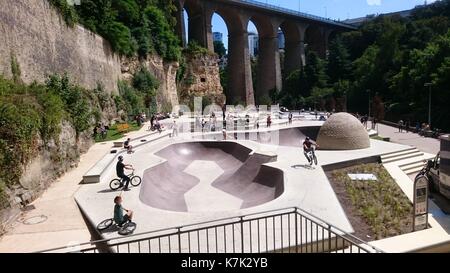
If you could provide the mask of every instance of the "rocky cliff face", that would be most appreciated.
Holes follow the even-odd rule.
[[[186,69],[183,80],[179,87],[179,93],[180,101],[184,104],[189,105],[188,101],[195,97],[202,97],[207,99],[211,102],[214,102],[219,105],[225,103],[225,96],[220,81],[220,72],[218,64],[218,57],[214,54],[200,54],[194,55],[188,54],[186,57]]]
[[[0,73],[11,78],[11,60],[12,56],[16,57],[21,69],[22,79],[26,84],[34,81],[43,82],[48,74],[62,73],[68,73],[71,79],[85,88],[92,89],[96,87],[98,83],[102,84],[108,92],[117,92],[117,81],[121,76],[119,56],[113,54],[109,44],[101,37],[79,26],[72,28],[67,26],[57,11],[51,6],[47,0],[1,0],[0,5]]]
[[[67,74],[72,81],[87,89],[94,89],[100,83],[105,91],[113,94],[118,92],[117,81],[124,79],[129,81],[142,64],[159,80],[160,84],[157,94],[158,111],[172,111],[172,106],[178,105],[180,100],[187,100],[194,96],[203,96],[219,104],[225,101],[221,84],[216,55],[187,56],[187,67],[185,75],[190,77],[177,87],[178,63],[166,63],[158,56],[150,56],[144,60],[133,58],[121,58],[113,53],[108,42],[101,37],[79,26],[69,27],[47,0],[0,0],[0,74],[8,78],[12,78],[12,59],[16,60],[21,72],[21,80],[26,83],[37,82],[44,82],[49,74]],[[62,122],[61,133],[58,138],[45,143],[37,135],[36,156],[23,166],[23,173],[20,184],[9,190],[8,194],[13,197],[12,202],[16,211],[18,207],[31,201],[36,197],[55,179],[71,168],[76,166],[80,155],[93,144],[88,132],[77,137],[74,128],[67,122]],[[109,99],[104,106],[95,105],[102,115],[101,119],[105,123],[118,117],[113,100]],[[0,215],[0,224],[12,214],[3,211]]]
[[[61,125],[61,132],[56,139],[52,139],[46,143],[41,139],[39,135],[36,135],[36,151],[32,159],[24,165],[20,166],[22,169],[22,175],[19,183],[7,188],[6,192],[9,197],[8,205],[6,209],[0,211],[0,235],[3,225],[6,230],[6,225],[20,213],[20,209],[23,208],[40,196],[55,180],[71,169],[78,165],[80,154],[86,151],[93,143],[92,139],[87,132],[77,137],[75,129],[68,121],[63,121]]]
[[[130,81],[132,80],[134,74],[143,66],[147,68],[159,81],[159,87],[156,93],[156,98],[158,106],[158,111],[167,112],[171,112],[173,106],[175,106],[179,104],[177,89],[176,78],[179,64],[175,62],[166,62],[159,56],[155,55],[151,55],[144,59],[139,60],[137,57],[133,58],[122,58],[121,68],[122,74],[122,79]]]

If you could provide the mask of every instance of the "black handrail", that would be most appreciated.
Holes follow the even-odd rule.
[[[300,224],[300,231],[298,228],[297,217],[299,216],[309,222],[312,228],[313,223],[316,227],[316,239],[318,239],[318,229],[322,229],[322,239],[324,239],[323,233],[328,230],[328,243],[331,244],[330,240],[332,240],[331,235],[335,236],[337,248],[338,237],[343,243],[347,242],[350,246],[350,251],[352,251],[352,247],[358,248],[358,252],[373,252],[360,245],[366,245],[375,252],[383,252],[383,251],[329,223],[313,215],[302,209],[296,207],[279,209],[262,212],[239,216],[230,217],[198,223],[140,233],[125,237],[117,237],[89,242],[81,244],[64,247],[50,249],[40,252],[51,252],[63,250],[69,251],[72,248],[79,248],[81,252],[98,251],[97,246],[82,249],[83,246],[90,246],[103,244],[109,247],[115,247],[119,250],[119,246],[127,244],[129,249],[130,244],[138,243],[140,252],[140,243],[147,240],[150,245],[150,240],[159,240],[173,236],[178,236],[178,247],[181,252],[181,235],[196,232],[213,229],[216,229],[216,244],[217,242],[217,228],[224,228],[224,236],[226,236],[225,231],[226,227],[232,225],[233,227],[237,224],[241,225],[241,231],[243,228],[243,224],[258,221],[258,234],[259,232],[259,224],[261,220],[274,219],[278,217],[288,216],[289,222],[291,214],[295,216],[295,231],[296,245],[298,245],[297,236],[298,231],[303,232]],[[244,239],[242,234],[241,241],[241,250],[244,251]],[[291,231],[291,225],[288,225],[288,232],[290,237]],[[189,238],[189,250],[190,248],[190,236]],[[313,238],[313,234],[311,234],[311,239]],[[233,238],[234,236],[234,228],[233,230]],[[162,247],[159,247],[160,252]],[[275,226],[275,219],[273,223]],[[260,239],[258,236],[258,243]]]

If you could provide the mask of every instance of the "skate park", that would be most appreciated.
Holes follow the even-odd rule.
[[[118,154],[107,154],[108,159],[98,183],[83,184],[75,195],[76,202],[92,227],[112,216],[112,201],[116,195],[121,194],[125,200],[126,206],[134,210],[137,227],[132,236],[122,237],[114,230],[99,233],[103,242],[117,252],[241,252],[275,252],[306,251],[310,248],[322,246],[322,251],[357,251],[344,240],[338,241],[342,234],[352,235],[354,230],[326,175],[327,170],[359,163],[380,162],[386,161],[385,167],[399,176],[397,168],[411,155],[420,156],[409,146],[370,139],[369,134],[360,124],[346,120],[344,115],[344,121],[340,123],[335,121],[331,127],[323,122],[299,119],[290,124],[281,120],[270,128],[253,129],[228,133],[225,141],[219,133],[188,133],[172,138],[169,132],[136,138],[134,154],[123,154],[126,162],[133,165],[137,174],[143,178],[142,185],[121,193],[109,190],[108,182],[115,177],[114,166]],[[414,241],[414,248],[406,243],[410,250],[433,245],[433,241],[444,242],[446,237],[441,234],[433,239],[422,237],[423,243],[415,239],[417,232],[373,242],[359,241],[367,252],[390,251],[389,247],[395,249],[398,240]],[[301,150],[301,143],[306,136],[319,141],[330,143],[329,137],[336,137],[335,146],[316,150],[320,165],[311,169]],[[431,228],[420,232],[435,234],[448,219],[437,214],[435,219],[430,217]],[[405,194],[412,198],[412,185],[399,183]],[[86,243],[80,249],[99,251]],[[306,225],[306,215],[315,220],[311,226]],[[335,238],[335,243],[327,248],[325,242]],[[330,233],[326,226],[335,228],[335,233]],[[295,248],[300,238],[302,248]],[[420,154],[421,158],[432,157],[428,154]],[[327,131],[320,133],[321,127],[325,127]],[[245,240],[237,240],[239,233]],[[396,251],[403,252],[409,250],[404,248]]]

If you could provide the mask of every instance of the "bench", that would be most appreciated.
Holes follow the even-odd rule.
[[[123,147],[124,143],[125,142],[114,142],[113,145],[114,146],[112,147],[119,148]]]
[[[129,124],[120,124],[118,125],[117,126],[117,131],[120,133],[128,132],[130,127]]]

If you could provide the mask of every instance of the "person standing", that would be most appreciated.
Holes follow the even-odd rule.
[[[289,121],[289,124],[292,124],[293,115],[292,112],[290,112],[288,117]]]
[[[203,119],[202,118],[201,125],[202,129],[202,133],[204,133],[205,128],[206,124],[206,121]]]
[[[398,123],[399,133],[402,133],[403,131],[403,120],[400,120]]]
[[[173,123],[172,132],[171,136],[173,137],[178,136],[178,127],[176,122],[174,119]]]
[[[155,115],[152,115],[150,120],[151,126],[150,128],[153,129],[154,127]]]
[[[268,115],[267,120],[267,128],[270,128],[271,126],[272,121],[271,120],[271,115]]]

